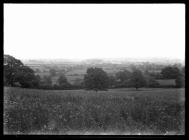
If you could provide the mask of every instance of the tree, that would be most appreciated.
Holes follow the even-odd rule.
[[[54,69],[50,69],[49,72],[52,77],[55,76],[56,76],[56,70]]]
[[[137,69],[134,69],[132,73],[132,75],[130,81],[132,85],[136,88],[136,90],[139,88],[144,87],[146,85],[146,81],[141,71]]]
[[[3,81],[5,81],[5,85],[12,86],[14,86],[17,81],[16,82],[17,73],[18,73],[20,68],[24,66],[24,64],[19,60],[9,55],[4,55],[4,76],[5,80]]]
[[[66,77],[64,76],[66,75],[61,75],[58,79],[58,83],[60,88],[68,88],[70,86],[69,82],[68,82]]]
[[[16,80],[21,84],[21,87],[28,88],[38,88],[40,80],[38,76],[35,76],[34,71],[30,68],[26,66],[22,66],[24,67],[19,68],[19,70],[16,76]]]
[[[109,82],[108,84],[108,82],[109,78],[108,80],[108,76],[107,74],[103,69],[99,68],[89,68],[88,67],[87,72],[84,77],[84,83],[87,90],[95,90],[97,92],[99,90],[107,90]]]
[[[179,88],[185,87],[185,70],[183,69],[181,69],[179,74],[177,76],[175,81],[176,83],[176,87]]]
[[[116,81],[118,81],[118,85],[121,87],[126,87],[130,86],[129,80],[130,80],[132,73],[130,71],[126,70],[122,71],[120,71],[116,73]]]
[[[83,79],[77,78],[74,80],[73,87],[78,88],[83,88]]]
[[[37,72],[35,73],[40,73],[41,72],[40,69],[37,68],[35,71]]]
[[[132,73],[130,71],[126,70],[118,72],[116,74],[116,79],[120,81],[121,83],[128,80],[129,79],[130,79]]]
[[[36,75],[35,78],[35,82],[33,83],[34,87],[40,88],[41,84],[41,77],[38,75]]]
[[[174,66],[168,66],[164,68],[163,68],[161,72],[162,75],[164,79],[176,79],[180,73],[180,72],[179,68],[178,68]]]
[[[52,81],[51,76],[44,76],[43,79],[42,83],[42,87],[49,88],[53,87],[52,86]]]
[[[182,76],[178,76],[175,81],[176,83],[176,87],[179,88],[185,87],[185,78]]]
[[[163,79],[163,77],[161,73],[159,72],[149,72],[149,75],[155,79]]]
[[[158,87],[159,85],[159,84],[155,79],[153,76],[152,77],[148,71],[147,70],[144,74],[144,76],[146,83],[145,83],[147,87]]]
[[[28,88],[35,87],[38,85],[38,79],[35,75],[33,70],[27,66],[23,66],[25,65],[19,60],[9,55],[4,55],[4,75],[5,81],[4,79],[5,85],[12,86],[16,86],[16,83],[19,83],[21,86],[22,87]]]
[[[109,81],[109,86],[110,88],[114,88],[116,85],[116,80],[115,76],[111,75],[108,77]]]

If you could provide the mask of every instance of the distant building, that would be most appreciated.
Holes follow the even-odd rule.
[[[163,79],[161,80],[156,80],[160,85],[161,86],[176,86],[176,84],[175,79]]]

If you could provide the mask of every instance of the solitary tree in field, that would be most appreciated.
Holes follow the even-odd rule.
[[[132,85],[136,88],[136,90],[139,88],[144,87],[146,85],[146,81],[141,71],[137,69],[135,69],[134,71],[133,69],[132,75],[130,81]]]
[[[108,76],[107,74],[103,69],[99,68],[89,68],[88,67],[87,72],[84,77],[84,83],[87,90],[95,90],[97,92],[99,90],[107,90],[108,88],[109,81],[108,80]]]

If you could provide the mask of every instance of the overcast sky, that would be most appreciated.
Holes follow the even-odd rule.
[[[185,4],[4,4],[4,53],[11,55],[19,59],[52,58],[78,59],[99,58],[124,58],[129,57],[133,58],[150,57],[158,57],[175,58],[185,60]]]

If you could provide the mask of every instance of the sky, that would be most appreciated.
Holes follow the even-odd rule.
[[[4,4],[4,54],[8,54],[20,59],[57,59],[61,58],[66,59],[79,59],[102,58],[149,58],[153,57],[164,58],[185,59],[185,4]]]

